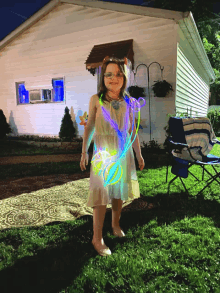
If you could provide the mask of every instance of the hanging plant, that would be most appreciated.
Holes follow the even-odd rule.
[[[155,83],[152,87],[152,88],[154,92],[155,96],[160,97],[166,97],[166,96],[169,92],[170,91],[172,90],[173,91],[172,85],[170,84],[166,81],[165,80],[161,81],[157,80],[159,81],[155,81]]]
[[[131,97],[135,97],[133,98],[138,99],[140,97],[146,97],[144,90],[145,89],[137,86],[130,86],[128,89],[128,91]]]

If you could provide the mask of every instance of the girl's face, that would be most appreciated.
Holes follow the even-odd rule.
[[[120,93],[121,87],[123,86],[124,80],[124,76],[122,72],[120,70],[117,64],[116,64],[111,63],[107,65],[105,74],[110,75],[110,77],[104,76],[104,82],[106,87],[108,91],[110,91],[114,93]]]

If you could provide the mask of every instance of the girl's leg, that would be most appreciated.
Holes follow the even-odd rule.
[[[93,209],[93,242],[95,242],[98,244],[104,244],[102,232],[104,220],[105,218],[106,209],[106,205],[102,205],[98,206],[95,206]]]
[[[120,227],[119,221],[120,219],[121,214],[122,206],[123,201],[120,199],[112,199],[112,228],[116,227]]]

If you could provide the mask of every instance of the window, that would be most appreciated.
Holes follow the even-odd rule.
[[[26,91],[24,83],[17,83],[16,91],[17,91],[18,102],[19,104],[24,103],[22,104],[26,103],[29,103],[29,93],[30,92]]]
[[[18,104],[32,104],[36,103],[53,102],[63,102],[64,100],[64,82],[63,78],[58,78],[60,79],[52,79],[52,83],[53,89],[35,89],[28,91],[25,87],[25,82],[16,83],[16,91]]]
[[[52,101],[51,97],[52,95],[52,90],[43,89],[42,95],[45,102],[46,101]]]
[[[54,102],[64,101],[64,83],[63,79],[52,79],[53,91],[52,89],[53,93]]]

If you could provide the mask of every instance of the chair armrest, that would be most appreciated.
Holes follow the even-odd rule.
[[[179,146],[188,147],[188,145],[186,144],[173,142],[170,138],[168,138],[169,142],[175,145]],[[219,141],[219,143],[220,143],[220,142]]]
[[[170,142],[176,146],[177,147],[173,149],[178,149],[178,151],[181,147],[183,147],[181,148],[186,147],[189,152],[190,155],[194,162],[198,161],[193,157],[189,147],[188,144],[178,143],[174,142],[169,138],[168,137],[169,142]],[[182,152],[182,149],[181,150]]]

